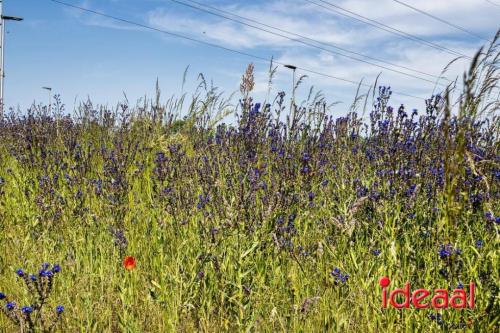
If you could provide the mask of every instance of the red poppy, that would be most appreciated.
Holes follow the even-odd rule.
[[[126,256],[123,261],[123,265],[126,270],[133,270],[136,266],[136,260],[134,257],[130,256]]]

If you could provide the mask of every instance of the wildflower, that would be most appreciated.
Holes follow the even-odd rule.
[[[59,264],[54,264],[53,269],[52,267],[52,272],[55,274],[60,272],[61,270],[61,268]]]
[[[200,195],[199,196],[199,201],[197,205],[198,210],[199,209],[202,209],[210,200],[208,193],[206,196]]]
[[[23,306],[21,312],[22,310],[22,313],[30,315],[28,314],[31,314],[33,312],[33,308],[30,306]]]
[[[60,305],[59,304],[56,308],[56,312],[59,316],[62,312],[64,312],[65,309],[64,306]]]
[[[126,256],[123,261],[123,265],[126,270],[133,270],[136,266],[136,260],[134,257],[130,256]]]
[[[39,276],[41,277],[45,277],[49,278],[53,277],[53,275],[52,271],[47,271],[43,269],[39,271]]]
[[[343,282],[341,283],[346,283],[349,277],[349,274],[344,274],[341,272],[339,268],[334,268],[334,269],[330,274],[333,278],[334,276],[334,282],[336,283]]]
[[[24,275],[24,271],[22,269],[18,269],[16,272],[16,273],[19,277],[23,277]]]
[[[372,250],[371,253],[375,256],[379,256],[381,254],[381,250],[375,249],[376,250]]]
[[[447,270],[445,268],[441,268],[439,271],[439,274],[445,278],[448,278],[449,274]]]
[[[444,323],[442,319],[442,315],[440,313],[434,314],[432,313],[427,316],[433,321],[436,321],[438,325],[442,325]]]
[[[42,269],[43,270],[47,270],[50,266],[50,264],[48,263],[44,263],[41,265]]]
[[[475,244],[477,248],[481,248],[483,246],[484,242],[481,240],[477,240],[475,243]]]
[[[6,305],[6,309],[10,311],[12,311],[15,307],[15,303],[13,302],[8,302]]]
[[[311,155],[309,153],[305,152],[302,153],[301,161],[306,162],[310,160],[311,159]]]
[[[460,282],[457,284],[457,288],[455,289],[464,289],[464,286],[462,282]]]
[[[450,257],[454,254],[458,254],[457,255],[461,254],[461,250],[459,249],[454,249],[452,245],[450,244],[440,245],[440,251],[439,249],[438,253],[441,259],[444,259]]]
[[[0,300],[2,300],[6,298],[6,295],[2,292],[0,292]]]

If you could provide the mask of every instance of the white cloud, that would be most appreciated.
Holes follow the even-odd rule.
[[[278,62],[289,63],[328,75],[346,78],[357,82],[364,78],[366,84],[372,84],[379,73],[382,72],[380,83],[393,86],[395,90],[427,98],[432,92],[434,84],[398,74],[364,63],[358,62],[320,50],[308,47],[275,35],[175,4],[166,0],[164,4],[144,14],[145,23],[153,27],[203,40],[223,46],[253,53],[274,55]],[[367,25],[334,13],[303,0],[270,0],[268,1],[240,2],[222,5],[212,1],[203,2],[228,12],[279,28],[278,35],[288,31],[308,37],[324,43],[332,44],[396,64],[438,76],[442,70],[455,56],[388,33]],[[328,1],[312,0],[326,7],[329,2],[401,30],[462,53],[472,56],[481,43],[470,36],[420,14],[391,0],[360,0]],[[407,0],[410,4],[490,38],[496,31],[500,17],[500,11],[483,0],[421,0],[416,3]],[[339,95],[345,100],[351,100],[345,93],[350,85],[331,78],[311,74],[305,85],[312,83],[324,90],[340,91]],[[92,16],[85,19],[85,24],[121,29],[128,27],[105,19]],[[267,92],[267,66],[262,66],[256,74],[258,94]],[[469,61],[461,60],[454,64],[445,75],[450,81],[460,76]],[[280,70],[276,78],[276,82],[289,85],[289,72]],[[224,74],[236,82],[241,73]],[[435,80],[427,75],[411,73],[430,80]],[[350,91],[354,91],[355,86],[351,84]],[[254,22],[247,22],[252,25],[259,25]]]

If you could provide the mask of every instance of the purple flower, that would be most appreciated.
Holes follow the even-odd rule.
[[[65,309],[64,306],[60,305],[59,304],[56,308],[56,313],[59,315],[63,313]]]
[[[52,269],[52,272],[55,274],[60,272],[61,270],[61,268],[59,264],[55,264]]]
[[[438,253],[441,259],[444,259],[451,256],[453,253],[453,246],[450,244],[440,245],[440,249]]]
[[[23,311],[21,312],[28,315],[31,314],[33,312],[33,308],[30,306],[23,306],[21,311]]]
[[[342,271],[338,268],[334,268],[330,274],[333,278],[334,276],[334,282],[337,283],[346,283],[349,277],[350,277],[349,274],[345,273],[345,274],[341,272]]]

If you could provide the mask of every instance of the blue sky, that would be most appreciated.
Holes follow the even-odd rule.
[[[249,62],[254,62],[256,69],[256,97],[264,97],[267,89],[269,63],[180,39],[62,6],[48,0],[5,0],[4,14],[25,17],[23,22],[8,22],[5,54],[6,58],[5,104],[25,110],[33,101],[46,103],[48,96],[41,86],[51,86],[55,94],[60,94],[70,113],[77,103],[89,97],[97,103],[113,105],[122,100],[124,91],[132,103],[144,95],[153,96],[155,82],[158,77],[165,100],[171,94],[180,94],[184,70],[189,66],[185,91],[192,91],[197,84],[198,73],[203,73],[206,78],[228,93],[238,91],[241,76]],[[421,81],[300,44],[222,19],[178,4],[170,0],[62,0],[69,3],[241,51],[310,69],[318,72],[372,84],[381,71],[380,83],[392,86],[394,90],[422,97],[428,97],[433,92],[433,83]],[[388,33],[331,12],[304,0],[231,1],[225,0],[198,0],[199,2],[314,39],[323,43],[337,46],[437,76],[444,66],[455,57],[449,54]],[[327,0],[337,5],[467,55],[472,55],[485,41],[471,36],[415,12],[391,0]],[[500,17],[500,0],[405,0],[410,4],[462,26],[490,40],[499,27]],[[323,91],[330,102],[343,101],[333,112],[344,113],[354,98],[357,86],[328,78],[310,74],[298,92],[301,97],[307,94],[310,86]],[[279,66],[272,90],[273,94],[282,90],[289,92],[291,84],[291,72]],[[423,109],[423,101],[395,95],[393,104],[404,103],[412,108]],[[468,61],[464,59],[456,62],[445,75],[452,80],[466,68]],[[413,73],[433,81],[432,77]]]

